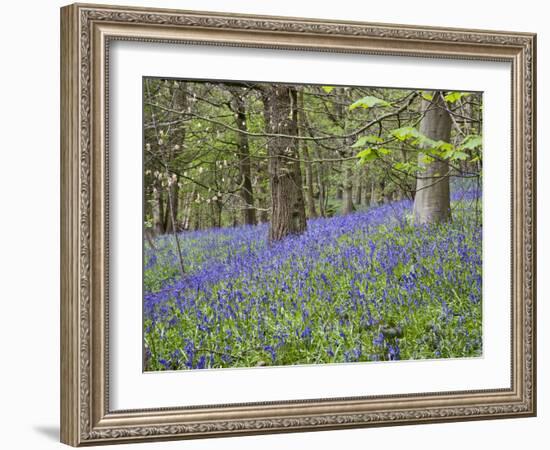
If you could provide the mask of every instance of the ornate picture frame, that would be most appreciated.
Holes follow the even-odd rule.
[[[528,33],[422,27],[279,17],[75,4],[61,8],[61,442],[74,446],[175,439],[302,431],[514,417],[530,417],[536,414],[536,111],[536,35]],[[183,43],[250,48],[362,54],[476,61],[499,61],[511,64],[511,137],[512,172],[511,177],[511,324],[510,387],[462,391],[410,393],[393,395],[280,401],[130,410],[113,410],[110,406],[109,368],[109,234],[108,73],[110,44],[115,41],[152,42],[170,44]]]

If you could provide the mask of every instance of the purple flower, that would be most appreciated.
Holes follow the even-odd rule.
[[[206,366],[206,358],[204,355],[200,357],[196,368],[199,369],[204,369]]]
[[[268,345],[270,346],[265,346],[264,349],[265,350],[270,353],[272,360],[273,364],[275,361],[276,357],[276,353],[275,349],[272,346]]]
[[[306,339],[310,339],[312,335],[312,332],[310,327],[308,326],[306,326],[304,330],[302,332],[300,336],[301,338]]]

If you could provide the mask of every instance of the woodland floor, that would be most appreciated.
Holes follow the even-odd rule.
[[[145,370],[170,370],[353,362],[408,359],[474,357],[482,355],[482,263],[481,242],[482,228],[474,195],[454,195],[452,222],[438,225],[414,226],[411,219],[412,202],[401,201],[343,216],[309,220],[306,232],[269,246],[266,241],[268,224],[179,233],[185,274],[182,278],[174,237],[166,234],[155,239],[155,249],[145,243],[144,268],[144,314]]]

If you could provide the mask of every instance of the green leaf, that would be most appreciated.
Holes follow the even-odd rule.
[[[401,141],[404,141],[411,138],[418,138],[422,135],[421,134],[417,129],[411,126],[407,126],[392,130],[390,134],[394,136],[396,138]]]
[[[449,103],[454,103],[464,97],[467,96],[471,95],[470,93],[453,91],[444,96],[445,101]]]
[[[456,149],[449,149],[442,152],[440,152],[440,157],[443,159],[447,159],[451,158],[455,150]]]
[[[333,86],[322,86],[322,89],[328,94],[329,94],[336,88]]]
[[[378,158],[378,155],[374,152],[372,148],[368,148],[364,150],[363,150],[356,155],[357,158],[359,158],[361,163],[364,163],[372,161]]]
[[[372,153],[372,148],[369,147],[369,148],[363,150],[358,153],[357,153],[356,157],[362,159],[371,155]]]
[[[460,151],[454,151],[451,157],[452,160],[465,160],[468,158],[468,154],[464,152]]]
[[[434,160],[434,158],[428,155],[423,154],[421,158],[421,162],[425,164],[429,164],[433,162]]]
[[[482,137],[478,135],[468,135],[463,141],[461,145],[459,147],[462,149],[474,150],[475,149],[482,146]]]
[[[408,173],[412,173],[416,171],[417,167],[416,165],[410,162],[398,162],[393,165],[393,169],[403,172]]]
[[[426,138],[426,142],[425,142],[428,152],[429,153],[444,159],[450,158],[456,150],[454,146],[450,143],[441,140],[437,141],[429,140],[431,139]]]
[[[383,147],[377,149],[370,147],[359,152],[355,157],[359,158],[361,163],[364,163],[372,161],[378,158],[382,155],[386,155],[391,153],[391,150]]]
[[[351,104],[349,107],[350,110],[353,110],[359,107],[365,108],[370,108],[376,106],[390,106],[390,103],[382,99],[372,96],[366,96]]]
[[[454,146],[450,143],[440,140],[435,143],[436,144],[435,147],[437,150],[444,151],[452,151],[454,150]]]
[[[421,91],[420,94],[424,99],[428,101],[432,101],[433,99],[433,94],[432,94],[427,91]]]
[[[362,147],[366,145],[367,144],[375,144],[383,142],[383,139],[375,135],[368,135],[366,136],[361,136],[352,146],[352,148]]]

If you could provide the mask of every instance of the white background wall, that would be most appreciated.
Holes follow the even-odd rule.
[[[1,447],[8,449],[46,449],[63,447],[58,441],[59,393],[59,67],[59,9],[63,1],[23,1],[2,4],[0,91],[0,299],[0,382]],[[538,32],[538,149],[539,196],[538,225],[538,271],[539,413],[537,418],[337,431],[150,444],[140,444],[139,449],[184,448],[190,449],[353,448],[429,449],[500,448],[545,448],[542,439],[548,435],[550,426],[548,366],[549,352],[547,345],[549,334],[545,329],[549,308],[546,300],[549,285],[547,280],[548,262],[543,257],[549,249],[548,225],[549,211],[542,198],[550,188],[550,177],[543,177],[550,162],[546,151],[549,141],[546,125],[550,114],[547,81],[550,77],[550,32],[547,28],[550,15],[545,9],[545,2],[535,0],[487,2],[464,0],[452,3],[427,0],[403,0],[360,2],[351,0],[314,1],[270,0],[183,0],[143,1],[135,0],[125,4],[146,6],[382,22]]]

